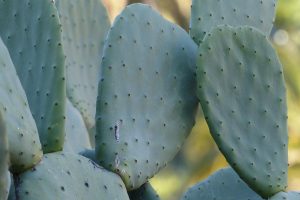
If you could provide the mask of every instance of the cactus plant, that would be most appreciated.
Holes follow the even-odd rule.
[[[26,172],[17,177],[19,183],[16,192],[19,200],[53,200],[53,198],[62,200],[73,199],[112,199],[129,200],[125,186],[119,176],[111,172],[105,170],[92,161],[79,155],[66,153],[52,153],[44,156],[42,161],[36,166],[33,169]]]
[[[204,181],[197,184],[193,186],[183,195],[182,200],[197,200],[201,199],[210,200],[238,200],[242,199],[255,200],[263,200],[259,195],[249,188],[247,184],[242,180],[240,178],[232,168],[228,168],[224,169],[221,169]]]
[[[28,99],[29,106],[37,126],[43,150],[46,153],[62,150],[64,137],[65,109],[65,79],[64,56],[62,48],[61,33],[61,28],[53,0],[10,0],[0,2],[0,36],[7,47],[19,77]]]
[[[181,199],[229,199],[278,200],[282,199],[299,200],[299,193],[285,191],[287,184],[287,114],[285,89],[282,68],[277,56],[267,38],[271,30],[277,0],[248,0],[242,3],[236,0],[194,0],[192,8],[191,35],[199,45],[197,54],[197,46],[189,35],[181,28],[169,22],[148,6],[141,4],[134,4],[125,8],[117,18],[108,33],[109,21],[105,9],[99,0],[10,0],[0,2],[0,45],[0,112],[3,116],[3,122],[0,117],[0,198],[6,200],[11,178],[13,180],[9,199],[28,200],[111,199],[126,200],[133,199],[153,200],[160,199],[148,181],[175,156],[193,126],[198,105],[197,94],[207,122],[213,137],[232,168],[222,169],[188,191]],[[89,140],[94,141],[94,130],[96,149],[92,149]],[[8,171],[9,163],[13,178]]]
[[[97,102],[96,120],[96,158],[101,165],[120,174],[126,186],[130,190],[138,188],[163,167],[175,156],[194,124],[194,119],[197,108],[197,101],[195,97],[195,81],[194,74],[196,46],[185,31],[177,26],[168,22],[156,12],[148,6],[140,4],[132,4],[124,9],[114,22],[108,36],[104,49],[104,53],[101,65],[102,77],[99,83],[99,90]]]
[[[105,38],[110,27],[109,19],[105,8],[99,0],[57,0],[56,3],[59,13],[62,25],[63,33],[63,46],[66,55],[67,95],[73,104],[81,113],[88,129],[91,135],[91,140],[94,144],[94,131],[95,122],[96,102],[98,83],[100,75],[100,65],[103,47]]]
[[[232,26],[239,26],[248,25],[256,28],[262,31],[264,34],[269,35],[272,27],[275,16],[276,4],[277,0],[247,0],[243,1],[237,0],[193,0],[191,10],[190,34],[191,36],[197,44],[201,43],[205,35],[211,31],[215,26],[226,24]]]
[[[277,56],[265,35],[258,31],[252,27],[243,27],[235,28],[228,26],[219,26],[212,31],[204,40],[199,49],[197,65],[198,94],[205,117],[213,137],[224,155],[230,164],[238,173],[243,180],[254,190],[264,197],[269,197],[287,188],[287,170],[288,166],[287,155],[287,146],[288,142],[287,131],[287,116],[286,95],[284,82],[282,68]]]

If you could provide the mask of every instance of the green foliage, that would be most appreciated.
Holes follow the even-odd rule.
[[[67,94],[70,100],[77,109],[79,110],[83,117],[90,134],[93,141],[95,136],[93,130],[92,130],[95,125],[96,100],[97,94],[98,83],[100,75],[100,64],[102,56],[102,52],[105,38],[110,27],[109,19],[105,8],[102,4],[100,0],[56,0],[56,4],[59,12],[63,31],[63,46],[66,56],[67,90]]]
[[[97,129],[96,138],[96,157],[100,165],[120,174],[128,190],[137,189],[161,169],[175,156],[194,124],[194,119],[197,108],[197,101],[195,95],[195,81],[194,74],[196,46],[185,31],[166,20],[148,6],[140,4],[131,4],[116,19],[108,36],[104,50],[104,58],[101,65],[102,78],[99,84],[99,91],[97,103],[96,120]]]
[[[183,195],[182,200],[238,200],[242,199],[255,200],[263,200],[259,195],[249,188],[247,184],[238,176],[234,170],[230,168],[225,168],[227,169],[222,169],[212,175],[204,181],[197,184],[193,186]]]
[[[57,11],[53,2],[49,0],[11,0],[0,2],[0,35],[8,49],[23,87],[26,93],[31,111],[37,126],[44,153],[62,150],[64,138],[65,100],[65,79],[64,56],[62,48],[61,35],[61,28],[59,22]],[[37,146],[38,142],[36,139],[36,143],[32,146]]]
[[[287,116],[286,95],[282,69],[281,65],[275,52],[265,35],[251,27],[246,27],[234,28],[227,26],[220,26],[212,31],[205,39],[199,49],[197,65],[198,95],[205,117],[213,137],[224,155],[230,164],[238,173],[241,178],[254,190],[264,197],[269,197],[287,188],[287,170],[288,166],[287,149],[288,142],[287,129]]]
[[[112,199],[129,200],[125,186],[119,176],[111,172],[109,172],[100,167],[92,161],[79,155],[64,153],[53,153],[45,155],[42,161],[34,168],[22,174],[18,178],[19,182],[18,184],[17,195],[19,200],[50,200],[57,199],[61,200],[82,199],[101,199],[105,200]]]
[[[289,0],[287,1],[283,0],[279,0],[278,3],[278,5],[276,23],[282,27],[289,29],[298,29],[300,26],[299,22],[300,18],[300,11],[299,13],[300,5],[300,1],[296,0]]]

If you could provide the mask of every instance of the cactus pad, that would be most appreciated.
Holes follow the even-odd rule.
[[[149,6],[141,4],[131,4],[118,16],[109,33],[104,49],[104,54],[101,66],[102,78],[99,84],[99,91],[97,100],[96,123],[96,157],[100,165],[118,173],[122,177],[128,190],[132,190],[138,188],[163,167],[175,156],[194,124],[194,119],[197,108],[197,101],[195,93],[196,84],[194,75],[195,71],[196,46],[187,33],[179,27],[167,21]]]
[[[8,49],[13,62],[23,87],[26,93],[31,111],[36,123],[43,149],[45,153],[62,150],[64,137],[65,100],[66,96],[65,81],[64,56],[61,43],[61,28],[59,22],[57,11],[53,0],[10,0],[0,2],[0,35]]]
[[[130,192],[129,193],[130,200],[160,200],[160,199],[158,195],[149,182],[147,182],[139,188]]]
[[[204,181],[197,184],[189,189],[180,200],[238,200],[263,200],[261,197],[248,187],[248,185],[242,180],[240,178],[233,169],[229,168],[225,169],[221,169]]]
[[[93,200],[97,199],[102,200],[107,200],[112,199],[129,200],[129,198],[124,184],[119,176],[111,172],[109,172],[100,167],[90,160],[79,155],[65,153],[54,153],[45,155],[42,161],[33,169],[22,174],[18,177],[17,194],[19,200],[51,200],[55,199],[64,200],[83,200]]]
[[[300,200],[300,192],[281,192],[277,194],[270,198],[270,200]]]
[[[244,27],[234,28],[227,26],[221,26],[214,29],[204,40],[199,49],[197,64],[197,78],[198,82],[197,89],[198,96],[207,122],[213,137],[222,153],[224,154],[227,160],[240,176],[249,186],[263,197],[269,197],[280,191],[283,191],[287,186],[287,170],[288,166],[287,153],[288,138],[287,133],[287,116],[286,93],[283,75],[282,67],[275,52],[266,36],[252,27]]]
[[[10,148],[9,150],[11,166],[11,170],[14,172],[21,172],[31,167],[40,161],[42,155],[41,146],[35,122],[30,111],[25,93],[19,80],[14,66],[12,62],[8,51],[0,38],[0,96],[1,94],[0,103],[0,108],[6,128],[7,135]]]
[[[238,26],[247,25],[255,27],[263,32],[267,35],[269,35],[272,27],[275,16],[276,4],[277,0],[210,0],[193,0],[191,10],[191,23],[190,35],[198,45],[201,42],[206,34],[211,31],[211,29],[219,25],[227,24],[231,26]]]
[[[60,16],[63,32],[63,47],[66,55],[67,93],[68,96],[73,105],[80,111],[89,130],[95,126],[95,118],[97,91],[100,74],[100,66],[104,42],[105,38],[110,27],[110,24],[106,9],[102,4],[100,0],[57,0],[56,3]],[[90,136],[94,139],[94,134]]]
[[[65,152],[69,152],[78,153],[86,149],[90,149],[91,147],[89,139],[89,135],[84,122],[80,113],[79,112],[72,104],[69,100],[67,100],[66,107],[66,133],[64,146],[64,150]]]

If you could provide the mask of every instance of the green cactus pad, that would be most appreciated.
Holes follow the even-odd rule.
[[[73,104],[81,113],[88,129],[91,134],[94,133],[91,130],[95,125],[95,118],[97,91],[100,74],[100,66],[104,42],[108,31],[110,27],[110,24],[107,12],[100,0],[57,0],[56,4],[58,8],[62,25],[63,33],[63,46],[66,55],[67,79],[67,94],[70,100]],[[90,138],[94,138],[93,134]]]
[[[129,198],[124,184],[119,176],[100,167],[92,161],[79,155],[65,153],[53,153],[45,155],[42,161],[33,169],[22,174],[18,177],[17,194],[19,200],[51,200],[55,199],[60,200],[97,200],[95,199],[104,200],[129,200]]]
[[[160,199],[158,195],[149,182],[147,182],[139,188],[130,192],[129,193],[130,200],[160,200]]]
[[[91,147],[89,139],[89,135],[82,117],[80,113],[72,104],[69,100],[67,100],[66,107],[66,133],[64,146],[64,150],[65,152],[69,152],[78,153],[86,149],[90,149]]]
[[[1,94],[0,103],[0,108],[6,128],[10,148],[9,150],[11,166],[11,171],[16,172],[21,172],[33,166],[40,161],[42,155],[41,146],[35,122],[30,111],[25,93],[19,80],[14,66],[12,62],[8,51],[0,38],[0,96]]]
[[[0,113],[0,199],[2,200],[6,200],[8,196],[10,187],[10,174],[8,170],[9,170],[9,157],[8,140],[5,125],[5,123],[2,118],[2,116]],[[0,39],[0,41],[0,46],[2,43]],[[0,59],[0,66],[1,64],[1,57]],[[2,53],[1,50],[0,48],[0,53]]]
[[[206,33],[210,32],[213,28],[219,25],[227,24],[231,26],[238,26],[247,25],[255,27],[263,32],[267,35],[269,35],[274,21],[277,0],[210,0],[193,0],[191,10],[190,34],[191,36],[197,44],[200,44],[206,34]]]
[[[288,149],[286,93],[281,64],[274,50],[266,37],[262,33],[251,27],[244,27],[234,28],[227,26],[220,26],[207,35],[204,41],[200,46],[198,54],[197,67],[197,81],[198,79],[197,91],[204,114],[212,135],[221,151],[225,156],[230,165],[236,170],[239,175],[249,186],[263,197],[269,197],[280,191],[283,191],[287,186],[287,170],[288,166],[287,153]]]
[[[97,99],[96,124],[96,158],[101,165],[121,175],[126,186],[130,190],[138,188],[163,167],[175,156],[194,124],[194,119],[197,108],[197,101],[195,93],[196,84],[194,75],[195,71],[196,46],[187,33],[179,27],[167,21],[149,6],[141,4],[131,4],[116,19],[108,36],[104,50],[103,60],[101,66],[102,78],[99,84],[99,94]]]
[[[61,28],[59,22],[57,11],[53,0],[9,0],[0,2],[0,35],[7,47],[23,87],[26,93],[31,111],[37,126],[44,153],[52,152],[62,150],[64,137],[65,101],[66,96],[65,81],[64,56],[61,43]]]
[[[222,169],[218,171],[209,177],[204,181],[197,184],[191,187],[183,196],[180,200],[239,200],[263,200],[259,195],[249,188],[247,184],[242,180],[240,178],[232,168],[225,168],[227,169]]]
[[[300,200],[300,192],[281,192],[277,194],[270,198],[270,200]]]

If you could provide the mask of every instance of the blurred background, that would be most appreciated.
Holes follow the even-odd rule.
[[[284,67],[285,79],[287,84],[288,96],[289,120],[288,118],[289,138],[289,190],[296,190],[300,191],[300,0],[278,0],[277,14],[274,28],[271,35],[271,39]],[[200,110],[198,115],[197,122],[190,136],[186,142],[183,148],[171,163],[151,180],[151,183],[163,200],[178,200],[188,187],[204,179],[220,168],[227,166],[227,162],[220,153],[209,133],[208,128]],[[116,17],[127,4],[140,2],[150,4],[161,13],[164,17],[173,22],[178,24],[188,31],[189,23],[191,0],[103,0],[110,15],[111,21]]]

